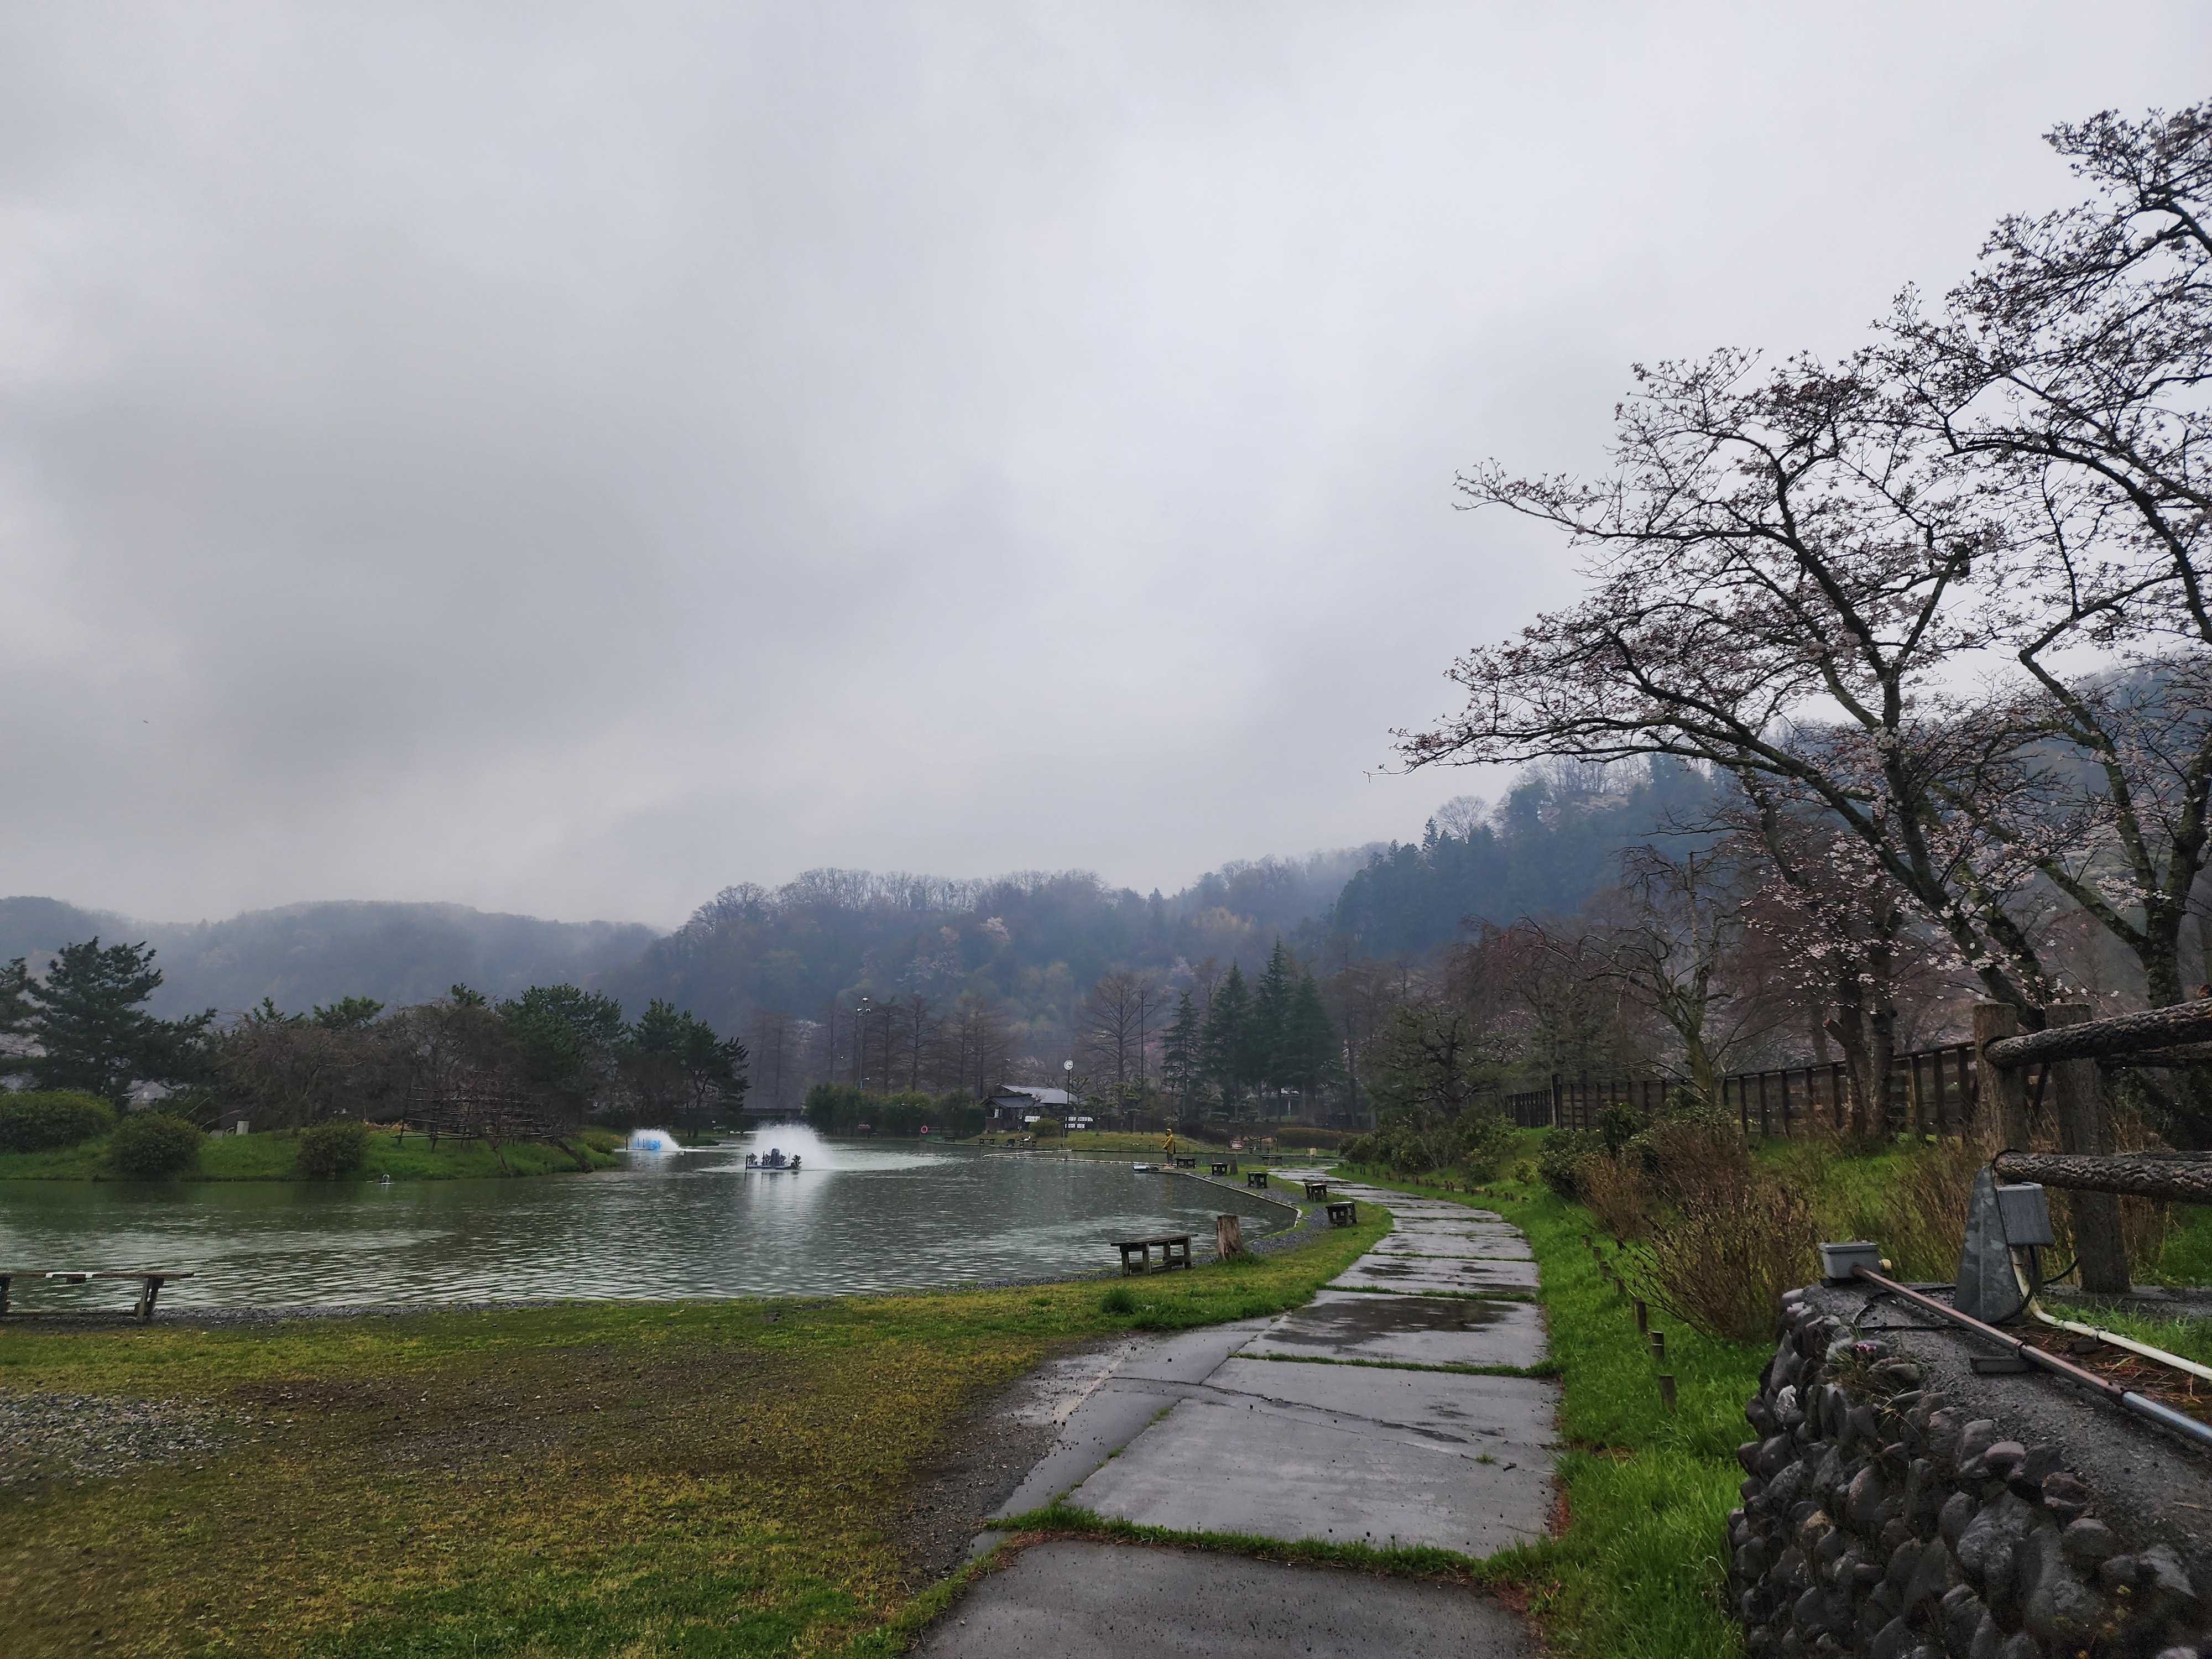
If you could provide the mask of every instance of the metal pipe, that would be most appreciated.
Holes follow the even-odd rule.
[[[1860,1266],[1853,1268],[1853,1275],[2007,1348],[2020,1360],[2089,1388],[2122,1408],[2149,1419],[2208,1446],[2212,1446],[2212,1425],[2193,1419],[1970,1316]]]

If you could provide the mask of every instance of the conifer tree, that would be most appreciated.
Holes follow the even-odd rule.
[[[1233,964],[1216,990],[1206,1015],[1203,1030],[1206,1076],[1220,1087],[1225,1112],[1232,1117],[1246,1083],[1253,1011],[1251,994],[1237,964]]]
[[[1188,1115],[1191,1100],[1204,1071],[1204,1030],[1192,996],[1187,988],[1179,996],[1172,1020],[1164,1035],[1162,1054],[1162,1077],[1167,1089],[1176,1097],[1180,1111]]]
[[[1243,1060],[1248,1080],[1256,1085],[1282,1085],[1293,1075],[1288,1066],[1288,1043],[1296,985],[1291,957],[1283,942],[1278,938],[1256,984]]]
[[[1291,994],[1282,1050],[1281,1080],[1297,1085],[1310,1106],[1316,1104],[1323,1090],[1341,1085],[1346,1073],[1336,1030],[1326,1010],[1317,982],[1310,969],[1302,975]]]

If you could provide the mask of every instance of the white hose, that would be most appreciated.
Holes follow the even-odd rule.
[[[2097,1327],[2051,1316],[2033,1299],[2027,1304],[2028,1310],[2043,1324],[2087,1336],[2186,1372],[2203,1380],[2212,1382],[2212,1369]]]

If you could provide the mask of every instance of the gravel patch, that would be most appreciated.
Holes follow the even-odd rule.
[[[221,1445],[232,1423],[210,1400],[147,1401],[116,1396],[36,1392],[0,1395],[0,1488],[49,1479],[118,1474],[147,1464],[178,1462],[207,1455]]]

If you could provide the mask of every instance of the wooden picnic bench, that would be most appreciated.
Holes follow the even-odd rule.
[[[1326,1181],[1305,1180],[1304,1183],[1304,1197],[1310,1200],[1322,1201],[1328,1200],[1328,1188]]]
[[[134,1310],[135,1316],[143,1321],[151,1320],[161,1286],[172,1280],[194,1278],[193,1270],[135,1269],[107,1270],[38,1270],[10,1269],[0,1270],[0,1316],[9,1312],[12,1281],[18,1279],[40,1279],[59,1283],[82,1284],[92,1279],[137,1279],[141,1286]]]
[[[1210,1173],[1216,1176],[1224,1176],[1231,1172],[1231,1164],[1227,1161],[1214,1161],[1210,1164]]]
[[[1352,1200],[1330,1200],[1326,1206],[1330,1225],[1348,1227],[1356,1224],[1356,1206]]]
[[[1192,1267],[1191,1234],[1158,1236],[1139,1239],[1112,1241],[1121,1253],[1124,1273],[1141,1273],[1150,1270],[1152,1249],[1158,1246],[1162,1253],[1160,1270]]]
[[[1190,1157],[1176,1156],[1172,1158],[1173,1166],[1176,1168],[1195,1169],[1198,1160],[1194,1155]]]
[[[1269,1182],[1268,1173],[1264,1170],[1250,1171],[1247,1173],[1248,1188],[1266,1188]]]

